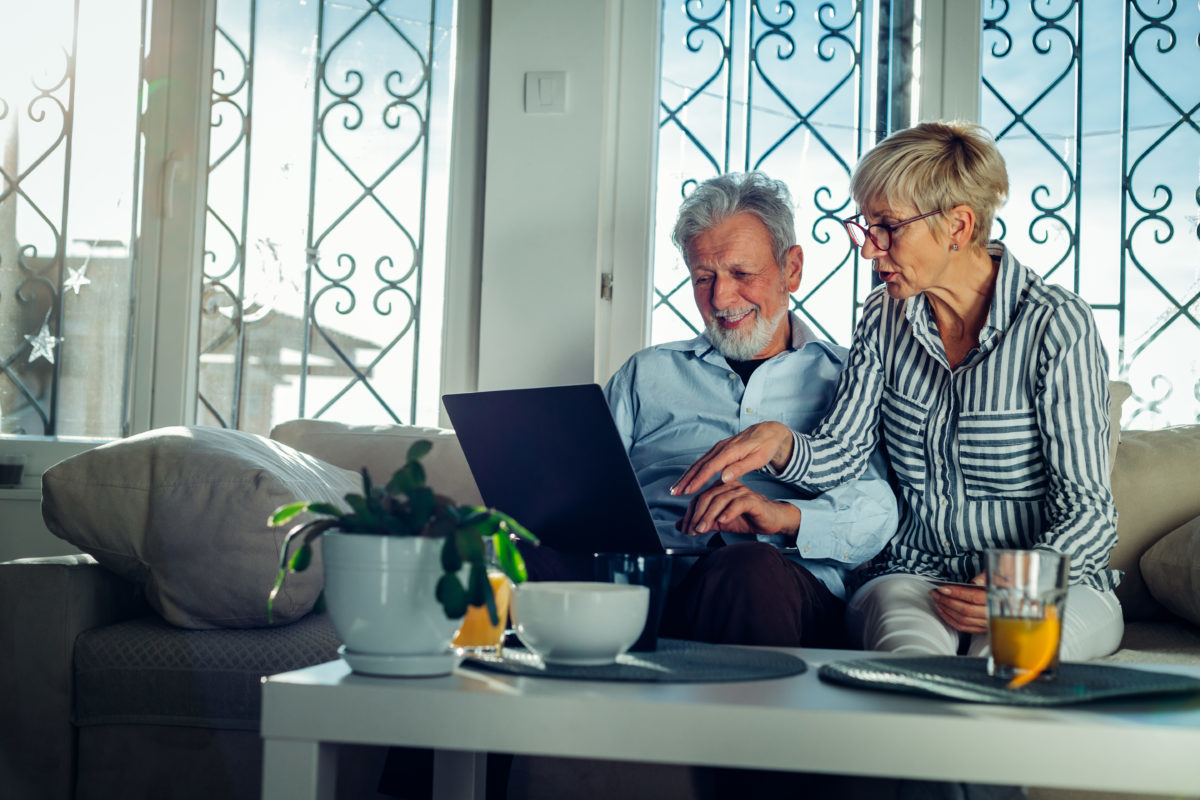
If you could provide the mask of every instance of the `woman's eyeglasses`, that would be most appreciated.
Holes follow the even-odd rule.
[[[855,246],[863,247],[868,237],[877,249],[884,251],[889,250],[892,243],[892,233],[899,228],[919,220],[941,213],[939,209],[891,224],[878,223],[873,225],[865,226],[858,221],[863,218],[861,213],[841,221]]]

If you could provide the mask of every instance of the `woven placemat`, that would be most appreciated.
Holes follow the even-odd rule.
[[[659,639],[656,652],[623,653],[614,664],[598,666],[573,666],[544,663],[540,657],[522,648],[505,647],[502,656],[495,658],[467,657],[461,662],[461,666],[515,675],[564,679],[643,682],[719,682],[773,679],[801,674],[808,668],[802,659],[785,653],[671,639]]]
[[[1007,689],[1005,683],[988,675],[986,658],[943,656],[939,657],[902,657],[861,659],[823,664],[818,671],[819,678],[826,681],[861,688],[910,693],[971,702],[1033,706],[1055,706],[1121,698],[1200,692],[1200,680],[1175,674],[1086,663],[1061,663],[1053,680],[1038,680],[1018,689]]]

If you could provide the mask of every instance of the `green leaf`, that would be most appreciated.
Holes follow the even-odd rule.
[[[447,536],[444,541],[441,553],[441,561],[443,569],[448,573],[455,573],[462,568],[463,562],[454,538]]]
[[[303,543],[296,551],[290,560],[289,567],[292,572],[303,572],[310,566],[312,558],[312,547],[307,543]]]
[[[488,509],[489,513],[503,522],[506,530],[526,540],[535,545],[539,543],[538,538],[530,531],[509,515],[495,509]]]
[[[411,462],[405,466],[399,469],[394,473],[387,486],[387,491],[394,495],[407,494],[415,487],[421,485],[414,470],[415,462]]]
[[[268,525],[272,527],[283,525],[299,514],[304,512],[310,510],[310,504],[305,501],[298,501],[281,506],[275,510],[268,520]]]
[[[435,596],[442,606],[447,618],[452,619],[461,618],[467,611],[467,595],[456,575],[448,572],[441,577],[436,585]]]
[[[364,520],[370,520],[373,516],[366,500],[362,496],[351,494],[346,494],[345,499],[355,515]]]
[[[430,452],[432,448],[432,442],[425,440],[417,440],[408,449],[406,460],[411,463],[417,461],[422,458]]]
[[[414,489],[409,495],[410,499],[410,508],[409,515],[411,524],[414,530],[423,529],[429,521],[435,511],[435,500],[433,491],[427,487],[422,486]]]
[[[471,566],[467,591],[468,605],[481,607],[486,606],[491,624],[496,625],[499,621],[495,600],[487,574],[487,566],[481,562],[473,562]]]
[[[341,517],[343,514],[343,510],[334,505],[322,502],[320,503],[312,503],[308,505],[308,511],[315,514],[333,517]]]
[[[372,494],[372,483],[368,471],[365,467],[361,467],[360,472],[362,477],[363,493],[363,497],[370,497]]]
[[[514,583],[520,583],[527,580],[527,569],[523,558],[511,537],[504,533],[499,533],[493,536],[494,550],[500,567]]]
[[[475,530],[468,528],[460,529],[455,532],[455,538],[460,556],[465,562],[474,563],[483,563],[485,556],[482,540]]]

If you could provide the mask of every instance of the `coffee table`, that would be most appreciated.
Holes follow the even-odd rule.
[[[485,754],[489,751],[575,757],[1121,791],[1191,795],[1200,784],[1200,695],[1041,709],[964,703],[841,687],[820,682],[815,671],[822,662],[880,654],[804,649],[789,651],[805,659],[810,670],[796,677],[758,682],[666,684],[602,682],[513,677],[460,668],[446,678],[374,678],[353,674],[341,660],[269,677],[263,687],[261,732],[264,738],[264,800],[332,799],[338,742],[435,748],[434,798],[483,798]],[[1200,677],[1200,667],[1155,665],[1155,669]]]

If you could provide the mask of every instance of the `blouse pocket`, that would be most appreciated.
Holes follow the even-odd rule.
[[[1041,499],[1045,495],[1046,481],[1040,433],[1035,414],[1031,408],[996,412],[963,413],[959,422],[959,453],[966,493],[969,500],[983,500],[1028,501]]]
[[[928,408],[915,401],[885,387],[881,407],[883,434],[887,449],[888,459],[901,484],[919,491],[925,487],[927,466],[925,455],[925,436]]]

